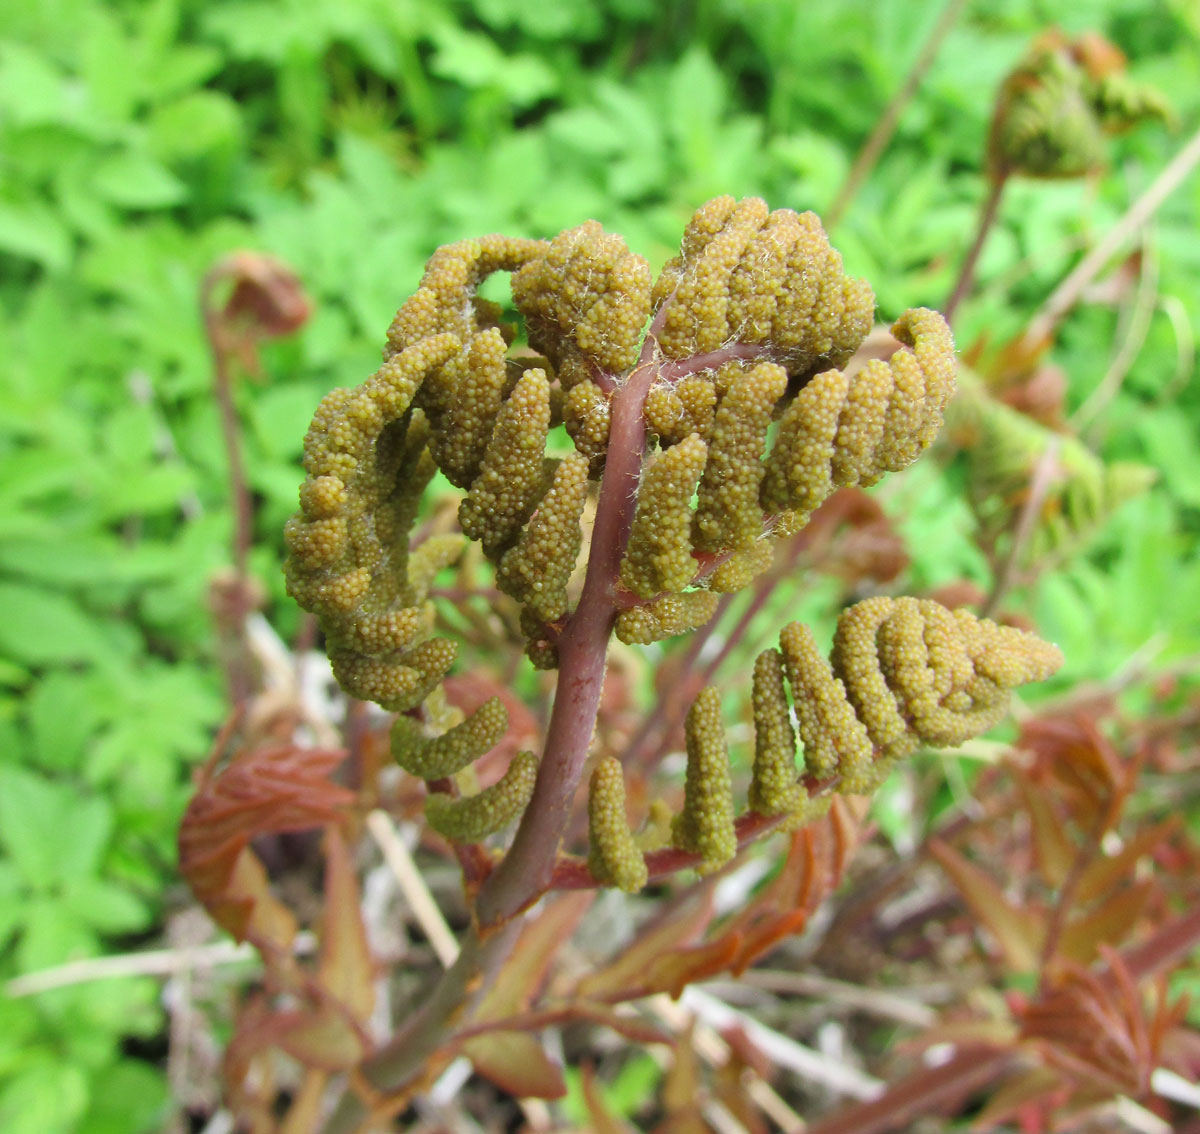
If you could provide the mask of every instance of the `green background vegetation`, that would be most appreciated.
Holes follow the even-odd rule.
[[[594,216],[658,265],[673,251],[690,210],[716,193],[761,194],[775,207],[827,208],[858,149],[926,38],[940,7],[897,0],[850,0],[836,5],[758,0],[553,0],[130,1],[59,0],[0,6],[0,800],[0,980],[79,958],[161,944],[166,916],[186,902],[174,875],[174,837],[191,779],[226,711],[206,595],[209,579],[229,558],[228,478],[196,295],[201,276],[218,255],[243,247],[271,252],[295,267],[316,304],[312,322],[265,352],[265,381],[238,383],[249,473],[258,504],[252,568],[268,589],[267,615],[286,640],[299,622],[280,577],[283,522],[294,507],[301,441],[314,405],[331,386],[357,383],[374,368],[385,328],[437,243],[491,231],[542,237]],[[995,341],[1018,330],[1087,244],[1112,225],[1176,150],[1200,110],[1200,18],[1191,0],[1083,0],[1070,6],[1008,0],[972,6],[954,29],[884,156],[834,235],[851,271],[872,280],[884,319],[916,304],[938,305],[950,289],[984,192],[982,154],[992,98],[1003,75],[1047,21],[1102,31],[1129,53],[1132,73],[1170,96],[1181,129],[1142,128],[1116,142],[1110,172],[1094,181],[1012,183],[959,330],[965,343],[987,328]],[[1180,363],[1181,331],[1200,332],[1200,187],[1193,178],[1158,213],[1149,245],[1167,303],[1102,425],[1102,455],[1153,464],[1159,483],[1116,515],[1092,546],[1018,599],[1069,658],[1058,686],[1107,676],[1150,640],[1168,662],[1200,651],[1200,476],[1196,475],[1200,390]],[[129,1134],[159,1128],[170,1103],[160,1060],[164,1017],[154,980],[94,983],[18,1000],[0,996],[0,1128],[11,1134]],[[914,586],[988,577],[954,472],[927,461],[886,488],[887,505],[911,542]],[[1076,406],[1109,365],[1119,318],[1111,307],[1089,305],[1068,320],[1055,351]]]

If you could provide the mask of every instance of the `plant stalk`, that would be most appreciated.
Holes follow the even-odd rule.
[[[958,307],[971,290],[979,258],[996,219],[1008,176],[1006,172],[999,172],[992,177],[988,193],[981,210],[974,240],[963,262],[956,284],[943,309],[943,313],[947,323],[953,325],[953,317]]]
[[[893,96],[878,119],[870,135],[860,150],[835,199],[825,216],[825,229],[831,233],[891,140],[903,112],[911,100],[934,61],[941,45],[966,6],[967,0],[949,0],[939,17],[901,86]]]
[[[230,501],[233,514],[231,552],[234,574],[224,629],[230,643],[227,665],[227,679],[231,701],[235,706],[246,703],[254,688],[253,666],[246,638],[245,623],[251,608],[251,585],[248,572],[248,558],[253,539],[253,505],[248,485],[241,441],[241,425],[234,399],[228,333],[219,312],[212,302],[212,293],[220,277],[220,268],[213,268],[201,284],[200,301],[205,330],[213,361],[213,392],[218,409],[228,466]]]
[[[617,614],[616,590],[620,562],[629,536],[647,439],[642,406],[658,371],[657,338],[665,305],[650,328],[637,366],[612,394],[610,435],[583,590],[559,640],[559,677],[533,796],[506,856],[479,889],[474,922],[455,964],[445,971],[428,999],[407,1028],[361,1066],[361,1076],[380,1095],[395,1096],[419,1078],[425,1078],[473,999],[488,986],[514,943],[522,921],[520,914],[550,887],[556,858],[588,756],[603,687],[608,643]],[[326,1129],[326,1134],[351,1134],[369,1114],[359,1096],[347,1091]]]

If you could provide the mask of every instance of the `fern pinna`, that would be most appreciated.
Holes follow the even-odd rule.
[[[891,327],[900,347],[890,360],[847,366],[874,322],[874,295],[865,281],[847,277],[816,216],[721,196],[698,209],[685,229],[680,253],[654,278],[646,261],[592,220],[547,242],[490,236],[441,247],[388,331],[384,363],[362,386],[326,396],[307,435],[301,507],[287,528],[289,590],[321,622],[336,677],[347,692],[396,712],[392,751],[403,768],[429,782],[427,821],[450,839],[474,843],[517,821],[516,837],[480,884],[475,903],[477,945],[447,979],[464,986],[502,927],[552,885],[578,786],[586,773],[610,639],[649,644],[699,627],[712,617],[722,594],[739,591],[770,566],[774,543],[798,531],[836,488],[873,483],[917,459],[933,441],[954,388],[956,364],[951,332],[937,311],[909,309]],[[865,793],[918,745],[956,745],[992,726],[1004,713],[1010,688],[1052,674],[1061,656],[1033,636],[925,600],[872,598],[843,613],[828,661],[803,625],[790,623],[755,665],[752,699],[756,738],[747,812],[770,822],[739,822],[717,690],[703,688],[688,714],[685,802],[678,816],[638,835],[629,828],[621,762],[600,760],[591,772],[587,866],[592,884],[639,889],[664,842],[679,862],[710,872],[728,862],[749,837],[806,822],[829,791]],[[494,699],[464,719],[448,713],[438,687],[455,662],[455,643],[432,636],[431,581],[472,540],[493,565],[497,587],[519,603],[528,656],[537,668],[558,668],[558,691],[540,755],[521,751],[498,784],[473,795],[454,780],[507,733],[506,710]],[[461,534],[411,543],[421,495],[436,471],[465,492],[458,513]],[[485,277],[508,271],[527,346],[512,352],[518,333],[477,290]],[[561,424],[575,447],[568,456],[547,456],[547,438]],[[449,1027],[448,993],[424,1024]],[[583,516],[595,508],[587,539]]]

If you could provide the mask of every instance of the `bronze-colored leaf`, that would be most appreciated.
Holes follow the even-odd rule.
[[[626,949],[607,964],[581,979],[575,989],[576,995],[599,1002],[614,1002],[631,998],[625,994],[628,989],[638,987],[644,983],[648,969],[663,955],[682,950],[701,935],[713,917],[711,884],[703,884],[695,889],[684,902],[668,908],[644,927]]]
[[[471,1018],[472,1025],[503,1019],[521,1012],[529,1006],[546,977],[549,967],[560,947],[570,939],[576,927],[594,898],[594,893],[573,891],[551,899],[541,912],[527,920],[506,962],[480,1001]]]
[[[303,830],[343,820],[354,799],[353,793],[331,781],[329,774],[345,757],[344,751],[300,748],[289,744],[272,744],[236,752],[222,770],[213,772],[214,758],[200,775],[197,791],[185,813],[178,836],[180,869],[196,896],[215,920],[238,939],[260,940],[275,948],[288,948],[295,931],[294,919],[270,893],[264,869],[247,845],[262,834]]]
[[[1015,775],[1015,782],[1029,817],[1035,858],[1039,871],[1048,887],[1058,889],[1066,879],[1078,855],[1077,847],[1072,842],[1063,816],[1056,811],[1053,798],[1018,771]]]
[[[1036,971],[1045,930],[1044,918],[1032,910],[1016,906],[985,871],[968,860],[946,843],[938,839],[931,839],[929,845],[930,853],[950,877],[977,921],[989,929],[999,944],[1009,967],[1018,972]]]
[[[374,1007],[374,968],[361,912],[359,890],[345,842],[336,827],[329,827],[325,842],[325,889],[320,931],[321,948],[318,981],[323,991],[335,999],[356,1022],[365,1025]]]
[[[1126,886],[1115,892],[1106,900],[1088,912],[1073,919],[1064,929],[1058,944],[1058,953],[1080,964],[1089,964],[1102,946],[1120,944],[1131,934],[1158,885],[1151,879]]]
[[[581,1075],[580,1079],[584,1103],[587,1109],[590,1123],[589,1130],[597,1134],[627,1134],[630,1128],[613,1114],[607,1105],[597,1083],[593,1066],[590,1062],[585,1062],[581,1067]]]
[[[478,1072],[515,1097],[553,1099],[566,1095],[566,1086],[561,1067],[548,1056],[537,1039],[526,1032],[493,1032],[475,1037],[463,1044],[463,1049]]]
[[[1181,816],[1173,815],[1161,822],[1137,832],[1112,856],[1096,856],[1083,873],[1076,888],[1077,899],[1084,904],[1110,892],[1124,879],[1133,877],[1136,865],[1140,859],[1157,851],[1160,846],[1173,838],[1182,826]]]

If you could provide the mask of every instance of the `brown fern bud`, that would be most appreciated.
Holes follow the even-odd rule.
[[[500,697],[492,697],[465,719],[437,737],[429,738],[423,735],[420,724],[411,717],[399,715],[393,724],[391,734],[391,750],[393,757],[404,770],[425,780],[436,780],[454,775],[485,754],[503,738],[508,728],[508,716]]]
[[[773,562],[774,540],[763,536],[750,548],[732,555],[716,567],[707,578],[708,589],[718,594],[737,593],[769,568]],[[772,535],[778,536],[784,534],[777,526]]]
[[[814,377],[797,395],[782,416],[775,443],[767,459],[761,494],[762,507],[769,512],[795,510],[807,516],[839,486],[875,484],[885,473],[906,467],[931,444],[942,424],[943,412],[953,391],[956,368],[953,340],[942,316],[927,308],[908,311],[892,327],[893,334],[905,345],[889,362],[871,361],[851,378],[838,371],[827,371]]]
[[[550,418],[549,383],[543,369],[533,369],[525,372],[502,407],[478,474],[459,508],[459,520],[463,531],[469,538],[481,541],[485,554],[494,560],[517,541],[522,527],[532,513],[543,488],[543,456]]]
[[[708,448],[698,435],[692,434],[676,445],[651,457],[643,473],[632,530],[620,568],[620,581],[626,589],[643,598],[649,598],[660,593],[681,591],[691,583],[696,573],[696,562],[692,554],[690,502],[706,463]]]
[[[871,327],[874,299],[865,282],[844,277],[840,256],[830,246],[818,219],[811,213],[797,214],[787,209],[769,213],[763,201],[753,198],[737,203],[727,196],[710,201],[695,213],[684,235],[680,256],[667,263],[653,293],[655,307],[667,303],[660,344],[670,359],[713,351],[732,342],[762,346],[793,375],[807,375],[824,366],[841,365],[852,355]]]
[[[609,438],[611,412],[608,398],[594,381],[584,380],[571,387],[563,401],[563,420],[568,433],[580,454],[587,460],[594,475],[599,475]]]
[[[422,643],[409,652],[399,652],[378,657],[334,647],[330,649],[330,659],[335,677],[346,692],[363,700],[374,701],[389,711],[400,712],[416,707],[443,678],[453,663],[457,650],[455,643],[445,639],[433,639]]]
[[[613,885],[627,892],[636,892],[646,885],[648,874],[646,863],[629,826],[625,806],[624,778],[620,761],[612,756],[598,762],[591,776],[588,800],[589,832],[588,867],[598,881]]]
[[[846,791],[867,790],[872,783],[873,746],[865,727],[855,715],[843,684],[832,672],[817,648],[809,628],[793,621],[781,632],[780,643],[794,700],[799,733],[803,742],[806,772],[822,780],[837,773]]]
[[[763,511],[758,498],[764,470],[761,459],[774,406],[787,388],[787,375],[782,366],[763,362],[748,369],[736,364],[729,364],[734,376],[717,412],[704,473],[700,484],[694,531],[696,545],[702,551],[746,550],[760,538],[763,528]]]
[[[500,589],[528,605],[533,614],[543,622],[553,622],[567,613],[567,588],[582,542],[580,522],[587,496],[588,468],[586,460],[580,454],[570,454],[559,462],[548,490],[515,545],[503,554],[497,573],[497,584]]]
[[[475,290],[485,278],[497,271],[514,271],[544,251],[546,245],[544,241],[514,239],[498,235],[461,241],[438,248],[428,262],[419,289],[398,311],[387,333],[388,354],[397,353],[430,336],[445,332],[453,333],[462,343],[469,343],[480,328],[480,314],[487,321],[488,309],[475,303]]]
[[[506,390],[507,376],[506,358],[507,344],[498,328],[490,328],[473,337],[453,401],[445,411],[443,431],[436,438],[433,453],[439,467],[451,483],[460,488],[467,488],[479,473]]]
[[[542,254],[515,273],[512,283],[514,302],[525,317],[531,347],[547,354],[567,388],[590,376],[592,366],[615,375],[629,370],[637,359],[642,331],[649,315],[651,275],[645,259],[630,253],[621,237],[606,233],[597,221],[589,221],[556,237]]]
[[[706,686],[693,703],[686,718],[687,760],[684,809],[672,822],[672,841],[677,848],[700,855],[698,871],[709,874],[733,858],[737,850],[729,760],[720,713],[720,697],[715,689]]]
[[[716,611],[719,601],[718,595],[705,589],[666,595],[648,604],[623,610],[616,620],[615,631],[618,639],[628,644],[648,644],[692,630],[707,622]]]
[[[686,375],[675,387],[667,383],[659,383],[652,387],[647,396],[644,412],[647,423],[653,432],[657,434],[664,445],[675,445],[693,432],[706,441],[711,438],[717,400],[716,386],[709,374]]]
[[[755,755],[748,802],[752,811],[771,816],[793,813],[807,798],[807,794],[798,782],[795,762],[796,742],[784,681],[782,654],[771,648],[761,653],[756,660],[753,675],[752,701],[755,730]]]
[[[840,616],[830,663],[820,656],[808,630],[797,622],[784,627],[780,640],[802,740],[807,771],[816,778],[841,777],[839,791],[870,791],[894,761],[924,744],[941,747],[956,746],[992,727],[1007,712],[1009,690],[1021,684],[1046,678],[1062,664],[1061,652],[1032,635],[959,611],[951,611],[930,600],[877,598],[858,603]]]
[[[301,509],[285,529],[289,553],[286,570],[289,591],[301,605],[315,612],[328,639],[336,676],[352,694],[398,707],[410,707],[438,681],[454,655],[452,643],[415,645],[424,628],[419,595],[409,580],[408,536],[423,489],[435,470],[427,449],[428,433],[423,416],[411,407],[424,378],[457,354],[460,347],[452,335],[431,336],[391,356],[359,389],[334,391],[321,402],[305,441],[305,466],[309,475],[300,494]],[[447,549],[432,543],[428,555]]]
[[[448,838],[467,843],[478,842],[510,825],[524,812],[532,796],[537,774],[537,758],[532,752],[523,751],[517,753],[501,780],[476,794],[455,799],[446,794],[439,793],[428,795],[425,806],[426,818],[431,827]]]

